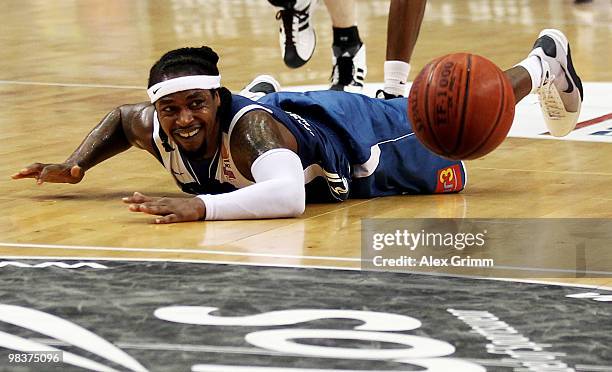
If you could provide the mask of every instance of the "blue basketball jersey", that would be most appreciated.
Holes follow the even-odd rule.
[[[173,175],[184,191],[192,193],[212,193],[225,192],[247,186],[253,183],[239,173],[234,165],[229,146],[229,141],[234,125],[245,114],[253,110],[265,110],[289,130],[297,140],[299,156],[304,170],[307,201],[328,201],[402,194],[423,194],[461,191],[465,185],[466,175],[463,163],[442,158],[425,149],[414,135],[407,114],[407,99],[380,100],[359,94],[334,91],[314,91],[305,93],[293,92],[281,92],[265,95],[256,102],[238,95],[233,95],[230,113],[225,121],[221,123],[222,132],[220,149],[213,159],[205,164],[196,164],[182,155],[180,151],[163,132],[155,114],[153,139],[159,154],[158,158]]]

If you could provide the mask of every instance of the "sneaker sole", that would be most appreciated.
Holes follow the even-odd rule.
[[[281,86],[279,82],[273,77],[270,75],[259,75],[254,78],[252,82],[247,85],[243,90],[249,91],[256,85],[260,83],[266,83],[271,84],[274,88],[276,93],[277,92],[281,90]]]
[[[562,66],[566,75],[570,79],[569,83],[572,85],[565,91],[562,93],[571,93],[576,86],[580,94],[580,98],[582,102],[584,96],[583,92],[583,88],[581,80],[577,74],[572,61],[571,54],[571,48],[568,41],[567,37],[560,31],[555,29],[543,29],[538,36],[538,38],[546,36],[560,43],[563,50],[560,52],[564,52],[566,56],[566,66]],[[555,41],[555,45],[557,44]]]
[[[284,52],[283,61],[287,67],[295,69],[300,67],[307,63],[311,59],[314,54],[316,47],[317,42],[316,33],[314,35],[314,43],[313,50],[309,57],[305,60],[300,57],[295,46],[285,47]]]

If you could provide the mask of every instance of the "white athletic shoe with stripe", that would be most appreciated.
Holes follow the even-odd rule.
[[[332,46],[332,60],[333,68],[331,78],[331,90],[342,90],[350,92],[359,93],[362,91],[367,73],[366,54],[366,48],[364,43],[352,47],[344,49],[337,46]]]
[[[570,133],[575,127],[578,120],[583,99],[583,90],[582,83],[575,70],[572,62],[570,48],[567,38],[561,31],[553,29],[544,29],[539,35],[529,56],[538,56],[542,63],[543,74],[541,86],[536,89],[546,124],[551,135],[561,137]],[[550,71],[559,70],[560,74],[564,74],[567,84],[567,89],[559,89],[560,79]],[[560,65],[560,69],[555,68]]]
[[[269,75],[259,75],[254,78],[246,87],[238,93],[242,96],[250,99],[256,101],[267,94],[268,94],[280,91],[281,87],[280,83],[273,77]]]
[[[280,9],[277,13],[276,18],[280,23],[280,46],[283,59],[286,65],[291,68],[297,68],[305,64],[312,56],[314,52],[316,44],[316,36],[314,28],[312,25],[312,16],[316,4],[316,0],[297,0]]]

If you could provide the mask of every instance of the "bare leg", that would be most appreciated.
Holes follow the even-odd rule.
[[[325,3],[331,18],[332,22],[332,26],[336,28],[346,28],[351,27],[356,25],[356,17],[355,4],[354,0],[325,0]]]
[[[331,18],[333,29],[332,60],[332,66],[331,85],[330,89],[335,90],[346,90],[356,92],[361,92],[367,72],[365,46],[360,39],[356,16],[356,2],[353,0],[324,0]]]
[[[388,19],[387,32],[387,38],[386,61],[401,61],[409,63],[418,37],[426,5],[426,0],[391,0]]]
[[[389,11],[387,29],[387,39],[386,60],[384,64],[384,89],[377,92],[377,97],[388,99],[407,95],[406,86],[411,68],[410,61],[418,36],[423,18],[426,5],[426,0],[391,0]]]
[[[530,76],[527,70],[523,67],[519,66],[515,66],[503,72],[510,81],[513,88],[514,93],[515,97],[515,102],[517,103],[530,93],[532,88],[532,81]]]

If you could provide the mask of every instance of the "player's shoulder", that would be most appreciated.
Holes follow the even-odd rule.
[[[271,114],[272,110],[267,105],[244,96],[233,94],[232,97],[231,106],[229,111],[228,122],[229,131],[231,132],[233,128],[240,122],[247,120],[252,120],[254,112],[267,112]],[[257,116],[257,113],[254,115]]]
[[[155,111],[154,107],[151,103],[147,102],[140,102],[142,103],[130,104],[125,104],[119,107],[122,116],[124,120],[130,122],[134,122],[134,124],[152,124]]]
[[[231,131],[230,136],[231,138],[260,136],[276,128],[278,123],[269,111],[265,110],[264,108],[253,107],[236,119]]]
[[[258,157],[270,150],[280,148],[285,148],[297,153],[297,141],[290,131],[279,122],[267,111],[255,109],[245,113],[236,123],[233,130],[230,134],[229,145],[232,158],[239,172],[252,180],[251,170],[251,166]]]
[[[143,102],[142,103],[121,105],[119,108],[121,112],[123,130],[131,144],[147,149],[151,146],[149,140],[152,134],[153,124],[155,113],[155,108],[150,102]]]

